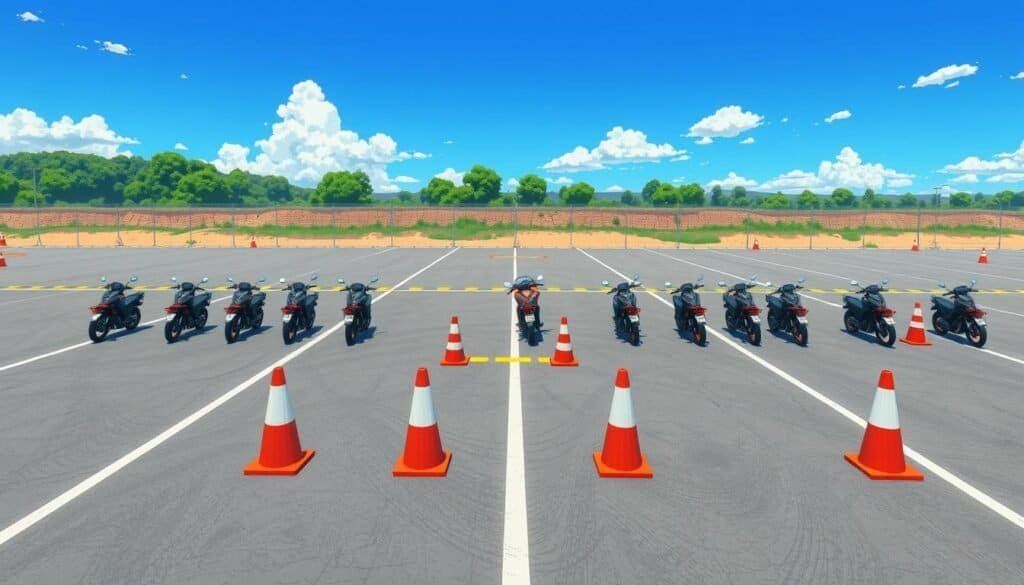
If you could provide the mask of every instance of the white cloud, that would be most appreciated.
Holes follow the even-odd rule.
[[[181,73],[179,77],[182,80],[188,80],[189,78],[189,76],[185,73]]]
[[[7,115],[0,114],[0,154],[20,152],[36,152],[66,150],[74,152],[95,154],[109,158],[122,154],[131,154],[120,149],[122,145],[138,144],[137,140],[119,135],[109,128],[104,118],[96,114],[83,117],[80,121],[76,122],[70,117],[64,116],[50,124],[30,109],[17,108]]]
[[[361,170],[369,176],[376,192],[391,192],[398,189],[387,175],[387,164],[414,158],[427,158],[427,154],[398,151],[396,142],[387,134],[377,133],[364,140],[355,132],[342,128],[340,115],[335,105],[326,99],[321,87],[311,79],[294,84],[287,103],[279,105],[276,112],[280,120],[272,125],[270,136],[255,143],[258,154],[249,161],[249,148],[238,144],[225,143],[218,152],[218,157],[213,163],[222,173],[237,168],[261,175],[281,175],[296,183],[309,185],[315,183],[327,172],[341,170]]]
[[[1024,79],[1024,71],[1022,71],[1012,76],[1009,78],[1012,80],[1020,80]]]
[[[967,173],[958,176],[950,180],[951,182],[958,183],[975,183],[979,182],[977,174],[971,173]]]
[[[946,89],[958,87],[960,83],[959,80],[951,82],[945,86]]]
[[[687,154],[681,154],[681,155],[674,157],[670,159],[670,162],[676,162],[689,160],[691,157]]]
[[[88,47],[84,45],[80,44],[76,44],[75,47],[76,48],[78,49],[87,51],[88,49]]]
[[[408,184],[421,182],[415,178],[410,176],[400,175],[393,179],[395,183],[399,183]]]
[[[450,139],[443,141],[443,144],[448,145],[454,144],[455,141]]]
[[[699,166],[708,166],[710,163],[710,161],[701,161],[699,164]]]
[[[745,145],[750,144],[754,144],[755,142],[755,138],[753,137],[748,137],[739,142]]]
[[[899,84],[897,87],[898,90],[902,90],[906,88],[906,85],[904,84]]]
[[[549,178],[544,179],[549,183],[556,185],[568,185],[573,183],[574,181],[568,177],[564,177],[553,178],[547,177]]]
[[[713,143],[713,139],[709,137],[703,137],[694,142],[699,145],[708,145]]]
[[[30,11],[25,11],[25,12],[16,15],[22,22],[41,23],[45,20]]]
[[[798,170],[788,172],[762,184],[758,189],[770,191],[799,191],[805,189],[828,191],[839,187],[854,188],[871,188],[877,190],[887,187],[893,188],[904,187],[912,184],[914,175],[900,172],[886,167],[880,163],[863,163],[859,154],[848,146],[842,149],[834,161],[822,161],[816,173]]]
[[[657,162],[664,158],[684,156],[687,151],[678,149],[667,143],[658,145],[647,141],[647,135],[639,131],[616,126],[606,134],[606,138],[591,150],[579,145],[573,150],[550,161],[543,165],[542,169],[559,172],[573,172],[605,169],[609,165],[629,163]]]
[[[837,112],[836,112],[826,118],[825,117],[825,122],[830,124],[835,121],[848,119],[852,117],[852,113],[848,110],[842,110]]]
[[[708,189],[718,184],[723,189],[731,189],[737,186],[741,186],[745,188],[751,188],[757,186],[757,181],[750,180],[738,175],[734,172],[730,171],[726,178],[717,180],[710,181],[707,185]]]
[[[1024,172],[1024,140],[1016,151],[1000,153],[990,160],[986,160],[976,156],[969,156],[957,163],[945,165],[939,172],[946,173],[971,173],[988,175],[1002,173]]]
[[[519,180],[515,178],[511,178],[506,181],[506,184],[508,187],[515,188],[519,186]]]
[[[439,178],[449,180],[457,186],[461,186],[463,183],[463,177],[466,172],[458,172],[453,169],[455,168],[448,167],[443,171],[433,176]]]
[[[787,117],[783,117],[780,122],[784,124],[789,122],[789,118]]]
[[[674,184],[679,184],[684,182],[685,181],[685,177],[680,176],[682,177],[677,177],[672,179],[671,182]]]
[[[927,75],[919,76],[913,86],[915,88],[937,85],[943,85],[955,79],[968,76],[973,75],[978,71],[978,67],[974,65],[963,64],[961,65],[949,65],[941,68]]]
[[[1005,173],[992,176],[987,179],[987,182],[1013,183],[1024,182],[1024,173],[1016,172],[1018,173]]]
[[[177,142],[174,146],[175,151],[176,150],[183,151],[187,151],[189,150],[187,146],[180,142]]]
[[[126,45],[119,43],[108,41],[103,41],[102,46],[100,50],[114,54],[124,56],[128,56],[132,54],[130,49]]]
[[[624,191],[624,188],[618,185],[613,185],[606,188],[605,192],[619,193]]]
[[[714,113],[702,119],[691,126],[686,136],[700,138],[697,144],[709,144],[714,137],[731,138],[760,126],[764,122],[764,117],[752,112],[744,112],[740,105],[731,105],[720,108]]]

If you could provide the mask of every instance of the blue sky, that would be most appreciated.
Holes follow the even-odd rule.
[[[1024,188],[1024,74],[1024,50],[1016,39],[1024,28],[1024,8],[1019,3],[933,2],[915,9],[898,2],[780,3],[518,2],[502,7],[467,3],[307,3],[301,7],[270,3],[223,4],[184,1],[151,6],[136,2],[86,3],[4,0],[0,24],[4,79],[0,92],[0,152],[68,148],[108,155],[126,151],[146,156],[184,144],[187,156],[258,172],[275,172],[307,185],[325,171],[346,168],[367,170],[379,190],[418,189],[437,174],[456,177],[477,162],[495,167],[505,180],[531,171],[554,181],[587,181],[601,191],[616,187],[638,190],[648,180],[743,184],[751,189],[828,190],[839,185],[892,192],[930,192],[935,185],[985,192]]]

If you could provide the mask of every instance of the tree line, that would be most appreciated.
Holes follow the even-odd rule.
[[[110,205],[180,207],[192,205],[268,206],[273,205],[322,206],[367,205],[382,202],[375,197],[369,176],[363,170],[327,172],[315,188],[293,186],[283,177],[254,175],[237,169],[224,175],[207,162],[187,159],[177,152],[158,153],[148,160],[138,157],[119,156],[109,159],[94,155],[63,152],[45,153],[20,153],[0,156],[0,206],[65,205]],[[868,188],[859,196],[849,189],[837,188],[828,196],[806,190],[797,195],[750,193],[742,185],[727,189],[717,184],[707,189],[697,183],[676,185],[656,180],[647,182],[639,194],[626,189],[615,199],[597,196],[595,188],[584,181],[562,186],[554,193],[546,179],[531,173],[518,178],[514,192],[502,191],[502,178],[494,169],[477,164],[464,174],[460,185],[436,176],[419,192],[400,191],[391,202],[403,205],[452,206],[572,205],[579,206],[722,207],[813,210],[818,209],[888,208],[1017,209],[1024,207],[1024,192],[1003,191],[994,195],[959,192],[945,198],[908,193],[897,197],[880,195]]]

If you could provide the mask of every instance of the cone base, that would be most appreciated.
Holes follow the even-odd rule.
[[[917,469],[907,464],[904,472],[895,473],[878,470],[867,466],[860,461],[859,454],[855,453],[847,453],[843,455],[846,460],[859,469],[872,480],[893,480],[916,481],[923,481],[924,477]]]
[[[578,367],[579,363],[577,359],[573,356],[570,360],[566,361],[555,361],[559,358],[554,357],[550,358],[549,363],[551,366],[560,367]]]
[[[593,457],[599,477],[606,478],[639,478],[648,479],[653,478],[653,471],[649,465],[645,456],[641,454],[641,464],[638,468],[630,470],[620,470],[608,466],[601,461],[601,451],[594,451]]]
[[[930,346],[933,344],[928,341],[914,341],[907,338],[900,338],[899,341],[906,344],[910,345],[921,346]]]
[[[441,358],[440,363],[441,366],[467,366],[470,362],[470,358],[467,356],[460,360],[449,360],[446,356]]]
[[[243,474],[248,476],[252,475],[265,476],[277,475],[286,476],[292,476],[297,475],[315,454],[315,450],[307,450],[302,452],[302,456],[295,462],[283,467],[267,467],[260,464],[258,456],[244,468]]]
[[[452,456],[452,451],[444,451],[445,456],[442,462],[435,467],[422,469],[416,469],[408,466],[403,462],[404,454],[399,454],[392,472],[394,477],[446,477]]]

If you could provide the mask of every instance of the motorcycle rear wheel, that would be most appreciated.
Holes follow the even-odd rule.
[[[945,318],[937,312],[935,312],[932,317],[932,321],[933,329],[937,334],[943,335],[949,332],[949,325]]]
[[[226,325],[224,329],[226,342],[229,344],[233,343],[238,339],[241,327],[240,316],[236,316],[234,319]]]
[[[852,310],[848,310],[844,315],[844,327],[848,333],[857,333],[859,330],[859,325],[857,316]]]
[[[639,326],[636,324],[631,324],[628,331],[629,342],[634,346],[638,346],[640,342],[640,335]]]
[[[93,321],[90,321],[88,329],[89,338],[95,343],[102,342],[106,337],[110,328],[109,318],[106,314]]]
[[[706,325],[702,323],[698,323],[691,331],[692,341],[697,345],[702,347],[707,345],[708,340],[707,339]]]
[[[753,345],[758,346],[761,342],[762,334],[760,325],[751,321],[748,325],[747,336],[748,341]]]
[[[293,320],[285,323],[282,329],[283,340],[286,345],[290,345],[295,341],[297,334],[297,326],[294,319],[297,317],[293,314]]]
[[[806,324],[801,323],[797,323],[794,329],[793,333],[794,339],[799,346],[806,347],[808,343],[808,328]]]
[[[344,335],[347,346],[351,346],[355,344],[357,335],[357,331],[358,329],[355,323],[351,323],[353,324],[346,325]]]
[[[134,307],[131,312],[125,324],[125,328],[128,330],[132,330],[136,328],[139,324],[141,320],[141,315],[140,310],[136,307]]]

